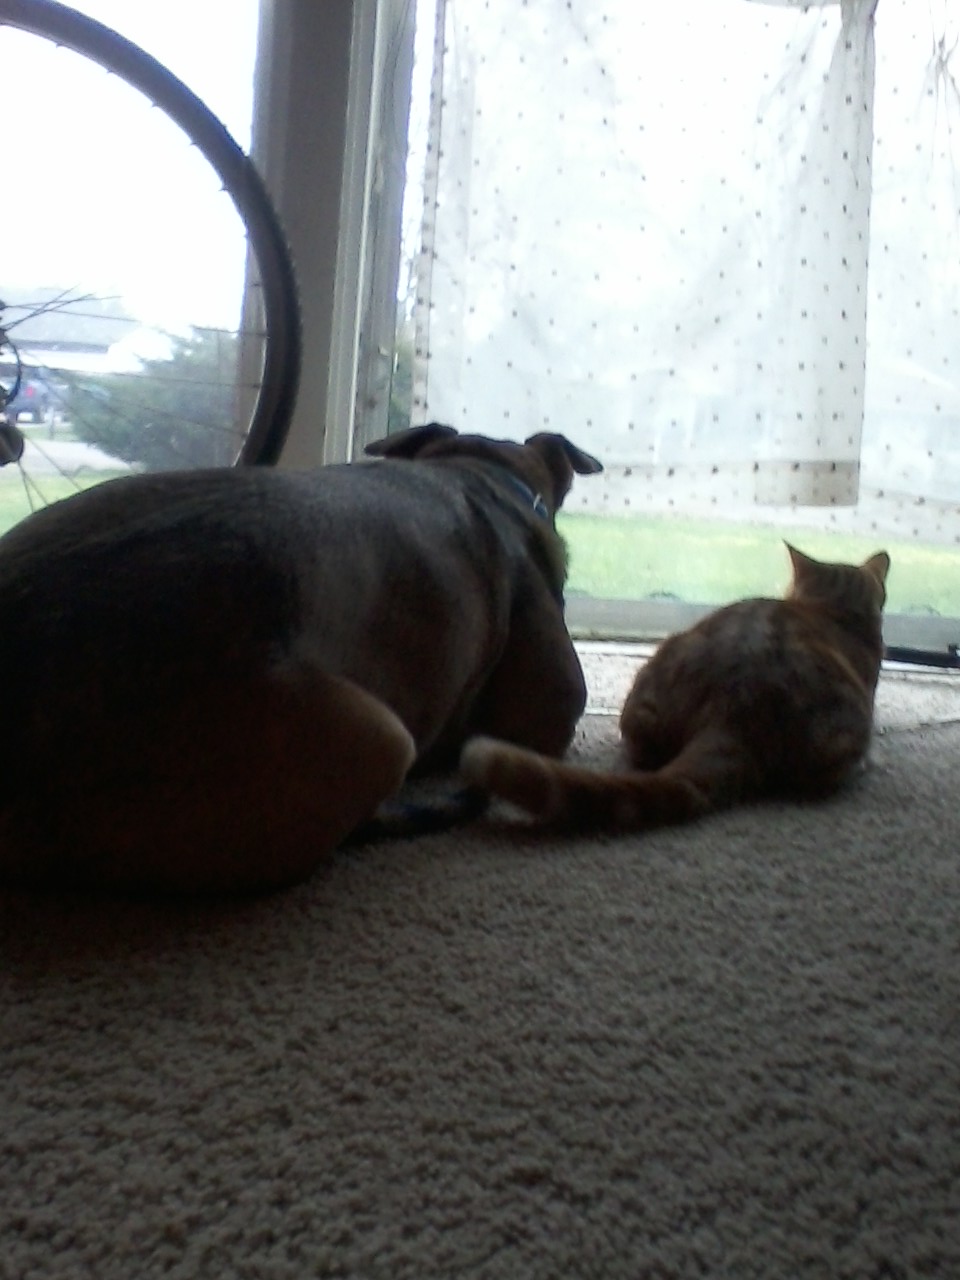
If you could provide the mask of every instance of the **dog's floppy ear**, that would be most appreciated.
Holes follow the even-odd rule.
[[[525,441],[525,445],[535,451],[546,465],[554,482],[554,509],[558,509],[570,488],[574,473],[585,475],[600,473],[604,468],[598,459],[582,450],[561,434],[544,432],[533,435]]]
[[[372,456],[387,457],[414,458],[425,448],[439,440],[458,435],[455,428],[434,422],[424,425],[410,428],[365,445],[364,453]]]

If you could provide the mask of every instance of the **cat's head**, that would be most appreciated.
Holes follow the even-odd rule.
[[[814,603],[820,603],[858,611],[862,608],[879,615],[886,601],[886,580],[890,567],[890,556],[884,551],[879,551],[859,565],[822,562],[806,555],[790,544],[786,543],[793,567],[793,580],[787,598]]]

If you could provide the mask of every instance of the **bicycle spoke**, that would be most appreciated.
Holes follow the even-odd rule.
[[[29,65],[32,84],[55,81],[72,110],[61,113],[48,137],[43,112],[30,124],[36,149],[83,159],[84,190],[104,207],[96,229],[110,228],[96,252],[79,219],[65,218],[52,240],[55,287],[14,289],[0,278],[5,313],[0,322],[0,409],[15,383],[4,374],[4,362],[21,356],[25,385],[6,420],[34,420],[19,470],[32,508],[44,493],[84,487],[88,477],[73,478],[86,459],[105,474],[134,469],[164,469],[276,461],[295,402],[300,363],[300,321],[295,282],[286,242],[260,177],[248,158],[198,97],[151,56],[108,27],[53,0],[0,0],[6,53],[21,76]],[[23,224],[23,241],[29,240],[43,209]],[[41,268],[46,275],[51,255],[45,247]],[[137,228],[137,242],[129,243],[129,228]],[[119,132],[121,151],[110,151]],[[18,260],[21,276],[31,270]]]

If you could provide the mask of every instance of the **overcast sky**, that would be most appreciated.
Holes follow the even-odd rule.
[[[142,99],[82,59],[19,32],[3,29],[4,100],[9,124],[4,155],[8,166],[3,216],[4,246],[0,278],[7,290],[54,285],[123,295],[126,308],[165,325],[234,323],[242,284],[243,243],[236,217],[210,171],[184,143],[183,136]],[[206,102],[244,148],[249,144],[258,0],[164,0],[164,4],[131,4],[129,0],[71,0],[76,7],[122,32],[164,63]]]

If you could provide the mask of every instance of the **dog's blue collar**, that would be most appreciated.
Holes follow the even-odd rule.
[[[511,472],[507,471],[506,474],[511,484],[517,492],[540,518],[549,521],[550,517],[549,511],[541,495],[533,491],[530,487]]]

